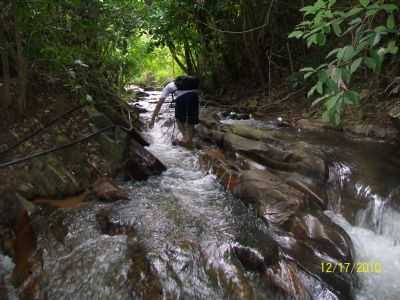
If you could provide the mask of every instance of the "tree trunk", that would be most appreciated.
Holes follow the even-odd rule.
[[[190,48],[187,42],[185,42],[184,45],[184,50],[185,58],[187,69],[187,74],[189,75],[193,75],[195,74],[195,70],[190,51]]]
[[[3,80],[4,103],[0,103],[0,106],[2,106],[6,108],[11,105],[10,83],[10,70],[9,61],[8,48],[9,48],[7,39],[6,38],[2,28],[0,28],[0,49],[2,66]]]
[[[173,58],[180,68],[186,73],[188,73],[188,69],[187,68],[181,61],[178,57],[176,51],[175,47],[172,42],[168,42],[167,45]]]
[[[26,93],[28,77],[28,73],[26,61],[23,52],[22,38],[17,25],[16,24],[15,30],[15,34],[17,53],[18,80],[18,96],[17,100],[19,113],[23,113],[26,108]]]

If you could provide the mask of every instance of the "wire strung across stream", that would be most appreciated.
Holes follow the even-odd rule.
[[[82,138],[76,140],[70,143],[59,146],[54,147],[50,149],[43,151],[27,156],[20,158],[4,163],[0,164],[0,169],[4,168],[21,163],[27,161],[31,160],[31,159],[43,156],[48,154],[54,152],[68,148],[73,146],[77,144],[88,140],[106,131],[113,129],[117,127],[116,125],[113,125],[99,130],[93,133]]]
[[[85,104],[77,106],[61,115],[57,117],[48,123],[43,127],[29,134],[20,140],[16,142],[16,143],[5,150],[0,152],[0,156],[5,154],[16,148],[34,137],[43,131],[47,129],[52,126],[65,117],[77,111],[86,106]]]

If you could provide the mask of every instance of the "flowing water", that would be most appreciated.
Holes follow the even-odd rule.
[[[356,298],[360,300],[375,299],[400,299],[400,281],[397,276],[400,271],[400,170],[398,146],[387,145],[383,143],[361,140],[347,139],[341,134],[334,133],[327,135],[312,134],[300,131],[295,134],[297,140],[307,141],[318,146],[324,151],[331,162],[330,173],[330,178],[327,189],[330,210],[325,213],[346,230],[354,242],[359,269],[360,287],[356,294]],[[151,149],[159,156],[166,160],[171,159],[169,146],[160,143],[162,136],[156,135]],[[252,120],[234,121],[227,120],[227,124],[238,122],[260,128],[273,128],[273,123],[264,123]],[[164,153],[163,146],[168,148],[164,150],[169,154]],[[185,151],[175,149],[171,151]],[[182,166],[182,160],[178,164]]]
[[[154,128],[145,132],[152,145],[147,148],[169,168],[162,175],[152,177],[145,182],[120,183],[129,193],[129,201],[107,204],[94,204],[78,210],[57,210],[49,216],[34,218],[34,227],[48,228],[39,234],[37,244],[42,251],[41,290],[46,299],[125,299],[142,298],[145,293],[148,299],[279,299],[279,295],[271,290],[265,279],[253,272],[246,272],[233,254],[234,247],[245,247],[257,254],[264,244],[270,245],[268,229],[242,202],[223,190],[213,175],[200,171],[196,153],[180,147],[171,146],[171,136],[176,134],[170,109],[166,106],[166,111]],[[347,141],[341,135],[317,136],[299,132],[296,139],[310,142],[322,147],[331,161],[331,176],[327,189],[330,210],[325,213],[346,230],[354,242],[357,261],[379,264],[381,268],[375,272],[358,273],[361,283],[356,298],[360,300],[400,299],[400,282],[397,277],[400,270],[400,168],[390,160],[393,149],[385,144]],[[134,237],[127,235],[109,235],[99,232],[96,215],[103,210],[108,210],[112,222],[134,227]],[[314,284],[314,299],[336,299],[310,279],[310,285]],[[138,103],[145,109],[152,110],[159,93],[150,91],[150,96]],[[9,276],[13,265],[6,256],[0,256],[1,276]],[[143,254],[137,259],[131,257],[132,246],[135,253]],[[138,270],[138,274],[132,274],[131,265]],[[16,298],[11,288],[10,300]],[[150,113],[144,113],[143,118],[148,120]],[[129,282],[133,276],[138,282]],[[258,127],[270,127],[257,123]]]
[[[356,260],[360,268],[357,273],[360,279],[360,288],[357,292],[356,299],[361,300],[384,299],[394,300],[400,298],[400,281],[398,277],[400,270],[400,170],[398,145],[390,145],[378,142],[358,141],[344,137],[343,134],[315,135],[299,132],[297,138],[321,146],[331,162],[329,183],[327,189],[330,210],[325,213],[333,220],[345,229],[353,241],[356,252]]]

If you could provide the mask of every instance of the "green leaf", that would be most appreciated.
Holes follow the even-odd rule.
[[[388,54],[389,53],[393,55],[396,55],[397,54],[399,49],[397,45],[396,46],[396,41],[393,40],[389,42],[386,50]]]
[[[366,66],[374,72],[376,72],[377,68],[377,63],[376,59],[370,58],[372,57],[367,57],[366,59],[365,57],[365,62]]]
[[[356,15],[362,11],[363,11],[363,8],[357,7],[352,8],[349,12],[348,11],[346,15],[347,17],[351,17],[355,15]]]
[[[379,44],[379,43],[381,40],[382,35],[380,33],[376,33],[374,38],[372,42],[372,47],[374,47]]]
[[[350,71],[352,74],[355,73],[360,66],[363,60],[363,58],[361,57],[359,58],[354,61],[353,62],[351,66]]]
[[[366,15],[368,17],[375,16],[379,11],[379,9],[368,9]]]
[[[342,31],[340,26],[341,25],[337,23],[333,23],[332,26],[333,30],[336,35],[336,36],[340,37],[342,33]]]
[[[311,107],[314,107],[315,106],[324,100],[332,96],[329,94],[318,98],[312,102]]]
[[[317,85],[316,83],[316,88],[317,92],[321,95],[323,94],[323,83],[322,81],[318,81]]]
[[[347,61],[353,58],[356,53],[356,52],[353,46],[346,46],[340,50],[337,55],[337,58],[342,61]]]
[[[327,54],[326,58],[328,58],[339,52],[341,49],[342,48],[338,48],[334,49]]]
[[[359,17],[358,17],[354,19],[349,22],[350,25],[356,25],[362,23],[362,19]]]
[[[301,38],[304,34],[304,32],[302,31],[294,31],[290,33],[288,37],[289,38],[297,38],[297,39]]]
[[[349,67],[345,67],[343,68],[342,69],[342,75],[343,81],[347,83],[348,85],[350,82],[351,78],[351,74],[352,74]]]
[[[396,24],[395,23],[395,18],[393,14],[392,14],[388,17],[387,22],[387,28],[391,29],[395,29]]]
[[[306,67],[301,69],[300,68],[300,72],[311,72],[315,71],[315,69],[311,67]]]
[[[308,72],[304,74],[304,80],[306,80],[312,76],[315,72]]]
[[[360,99],[360,94],[354,91],[346,91],[344,95],[344,103],[346,104],[353,105],[358,104],[358,103]]]
[[[338,99],[341,97],[341,94],[337,94],[333,96],[328,99],[325,104],[326,108],[328,111],[333,109],[337,104]]]
[[[315,92],[317,88],[317,84],[315,85],[311,88],[307,94],[307,98],[310,98]]]
[[[371,0],[361,0],[359,1],[360,3],[363,7],[367,7],[369,5],[370,1]]]
[[[393,4],[382,4],[384,5],[380,5],[380,8],[384,10],[389,13],[392,13],[399,10],[399,7],[397,5]]]
[[[317,45],[322,46],[324,46],[326,42],[326,38],[325,34],[321,33],[318,33],[316,36],[316,41]]]

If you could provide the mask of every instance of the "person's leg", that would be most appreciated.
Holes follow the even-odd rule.
[[[177,119],[176,118],[177,127],[182,136],[182,140],[185,141],[185,126],[182,122]]]
[[[192,144],[192,142],[194,131],[194,125],[192,124],[187,123],[185,127],[186,135],[186,140],[185,142],[189,144]]]

